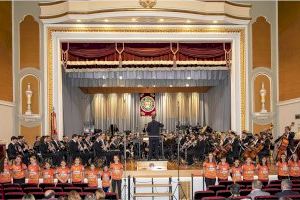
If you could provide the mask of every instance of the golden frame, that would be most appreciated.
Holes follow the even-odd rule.
[[[185,27],[187,26],[179,27],[162,27],[164,26],[156,27],[129,27],[131,26],[123,27],[112,27],[108,26],[102,27],[94,27],[47,27],[47,83],[48,113],[48,123],[51,124],[51,114],[53,107],[53,62],[52,64],[53,56],[53,47],[52,45],[53,41],[52,34],[56,32],[128,32],[153,33],[158,32],[173,33],[171,32],[178,33],[196,32],[203,33],[238,33],[240,36],[240,78],[241,88],[240,86],[241,94],[241,104],[240,108],[241,114],[241,128],[243,131],[246,127],[246,44],[245,27]],[[48,126],[48,131],[50,134],[50,126]]]

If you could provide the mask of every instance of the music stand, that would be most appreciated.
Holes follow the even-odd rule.
[[[175,188],[173,193],[173,197],[177,198],[175,197],[175,193],[178,188],[178,199],[187,199],[187,197],[184,191],[180,182],[180,143],[182,139],[181,136],[180,137],[177,130],[178,139],[177,140],[177,184]],[[180,198],[180,190],[182,193],[182,198]]]
[[[124,175],[125,179],[124,177],[125,182],[121,190],[121,193],[120,195],[121,197],[124,190],[124,198],[120,198],[125,200],[127,199],[128,183],[130,181],[127,176],[127,154],[126,150],[127,142],[127,135],[125,131],[124,133],[124,141],[123,139],[124,143]],[[131,197],[130,191],[129,194]]]

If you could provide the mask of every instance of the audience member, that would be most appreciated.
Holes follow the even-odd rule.
[[[81,200],[81,198],[78,192],[73,190],[74,191],[69,192],[68,195],[68,200]]]
[[[256,196],[270,196],[270,193],[262,191],[261,188],[262,190],[262,182],[258,180],[254,180],[252,183],[252,190],[248,196],[252,198],[254,200]]]
[[[46,190],[44,194],[45,199],[52,200],[56,200],[55,195],[55,191],[51,190]]]
[[[95,194],[94,194],[90,193],[92,194],[87,194],[84,199],[85,200],[96,200],[96,198]]]
[[[35,197],[31,194],[25,194],[22,198],[22,200],[35,200]]]
[[[231,196],[229,197],[236,197],[240,196],[240,185],[238,184],[233,184],[233,186],[232,184],[230,188]]]
[[[292,186],[292,181],[287,179],[284,179],[283,181],[282,179],[281,186],[282,191],[275,194],[275,196],[280,197],[285,197],[289,195],[298,195],[299,193],[295,191],[293,191],[291,190]]]
[[[96,200],[104,200],[106,196],[104,191],[102,189],[98,189],[95,193],[96,197]]]

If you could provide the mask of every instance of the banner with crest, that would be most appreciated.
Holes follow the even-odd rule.
[[[144,93],[140,94],[140,116],[150,116],[156,113],[155,96],[155,94],[153,93]]]

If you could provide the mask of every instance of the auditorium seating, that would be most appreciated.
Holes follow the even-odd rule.
[[[21,200],[24,195],[27,194],[33,194],[37,200],[45,198],[44,197],[44,192],[47,190],[54,190],[57,198],[61,196],[67,196],[70,191],[74,190],[78,192],[83,199],[87,194],[93,193],[98,189],[95,187],[87,187],[87,184],[68,184],[70,183],[64,184],[44,184],[42,183],[38,185],[36,184],[21,184],[23,185],[15,184],[0,184],[0,200],[2,199],[9,200]],[[106,193],[106,199],[116,199],[116,194],[114,193]],[[215,196],[215,192],[212,191],[212,196]]]

